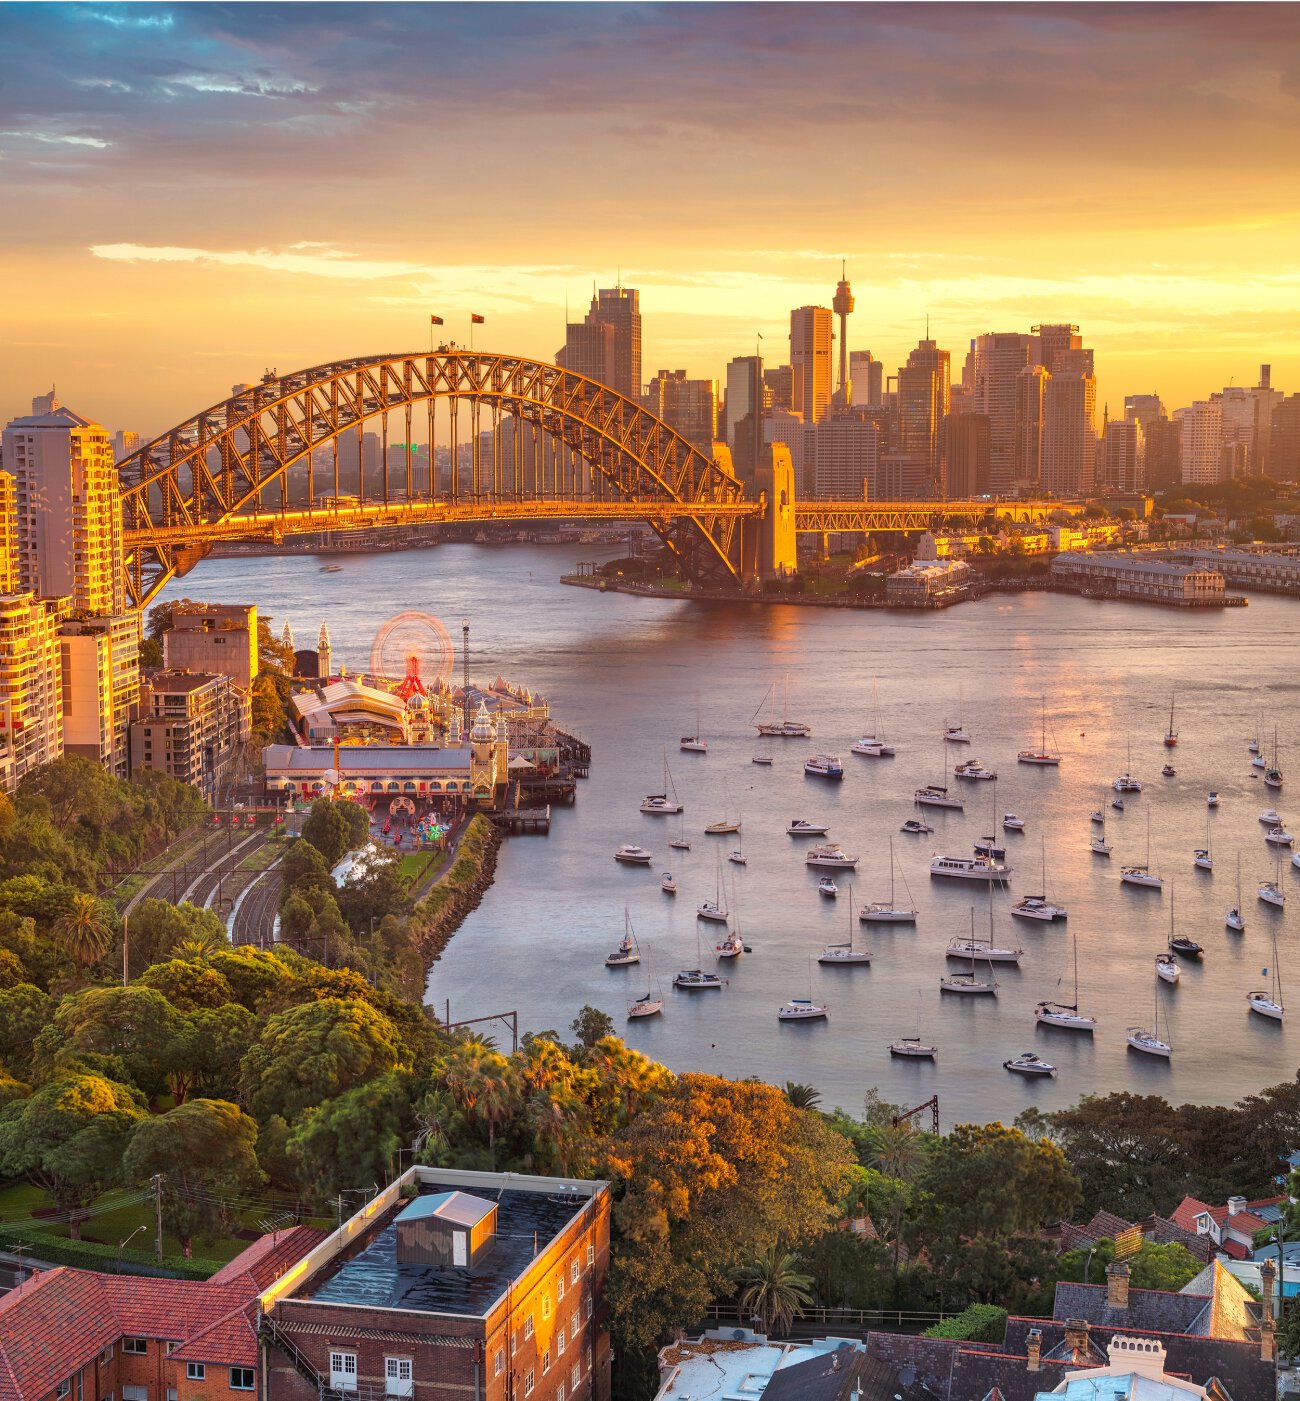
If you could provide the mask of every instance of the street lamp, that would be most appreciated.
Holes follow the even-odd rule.
[[[122,1255],[125,1247],[134,1236],[143,1230],[145,1230],[148,1223],[141,1223],[126,1237],[122,1240],[118,1242],[116,1250],[116,1264],[115,1273],[121,1273],[121,1265]]]

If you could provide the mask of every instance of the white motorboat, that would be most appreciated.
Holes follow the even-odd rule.
[[[973,850],[976,855],[1000,858],[1006,856],[1006,848],[998,843],[994,837],[984,836],[973,842]]]
[[[691,990],[708,989],[721,989],[724,981],[718,974],[700,969],[681,970],[673,977],[673,983],[675,987]]]
[[[1146,856],[1144,863],[1121,866],[1121,882],[1144,888],[1163,889],[1163,879],[1157,874],[1153,874],[1150,869],[1150,812],[1148,809],[1147,820]]]
[[[754,755],[751,760],[752,764],[763,766],[772,766],[773,762],[771,756],[763,755]]]
[[[937,1046],[922,1042],[918,1035],[917,1037],[902,1037],[890,1043],[888,1048],[891,1056],[929,1059],[933,1060],[937,1055]]]
[[[826,1019],[828,1015],[828,1005],[815,1002],[810,999],[797,998],[789,1001],[780,1008],[777,1013],[778,1020],[785,1022]]]
[[[1237,855],[1237,873],[1236,904],[1225,913],[1225,927],[1235,932],[1243,932],[1245,927],[1244,916],[1242,910],[1241,871],[1240,854]]]
[[[902,908],[897,905],[895,895],[895,874],[896,866],[891,837],[890,842],[890,889],[888,902],[874,902],[862,908],[859,912],[859,920],[864,923],[883,923],[916,924],[917,912],[914,908]],[[909,905],[911,898],[909,889],[908,893]]]
[[[1285,908],[1286,893],[1277,882],[1267,880],[1260,883],[1258,890],[1258,898],[1262,901],[1279,908]]]
[[[663,999],[647,991],[643,996],[628,1004],[627,1015],[629,1019],[644,1018],[662,1013],[663,1007]]]
[[[828,844],[814,846],[806,853],[805,864],[809,866],[818,866],[839,869],[852,869],[858,864],[860,857],[856,855],[847,855],[837,845]]]
[[[1031,1051],[1027,1051],[1003,1062],[1004,1068],[1012,1072],[1029,1076],[1056,1076],[1056,1067]]]
[[[1280,826],[1271,828],[1265,833],[1265,841],[1270,844],[1278,846],[1291,846],[1293,842],[1293,835]]]
[[[1292,854],[1291,860],[1291,864],[1300,869],[1300,853]]]
[[[1011,907],[1011,915],[1018,917],[1048,922],[1068,918],[1066,909],[1040,896],[1025,896]]]
[[[1206,801],[1207,807],[1214,808],[1220,804],[1220,794],[1216,791],[1209,791],[1206,796]]]
[[[663,872],[661,879],[661,890],[674,896],[677,892],[678,888],[675,880],[670,872]]]
[[[723,820],[706,826],[704,832],[708,835],[726,835],[740,833],[742,826],[741,819],[732,820],[723,818]]]
[[[955,766],[954,775],[960,779],[989,781],[997,778],[996,772],[988,769],[982,762],[976,759],[971,759]]]
[[[1281,1022],[1285,1013],[1278,961],[1277,936],[1274,927],[1272,941],[1272,964],[1271,985],[1269,989],[1253,991],[1247,994],[1247,1002],[1250,1010],[1266,1018]]]
[[[987,857],[976,857],[966,858],[935,855],[930,863],[930,876],[935,877],[982,881],[991,883],[1006,881],[1013,871],[1007,864]]]
[[[786,830],[788,835],[793,837],[810,836],[824,836],[829,832],[828,824],[814,822],[799,818],[789,821]]]
[[[850,966],[870,963],[872,957],[871,950],[864,948],[856,948],[854,942],[854,929],[852,887],[850,884],[849,892],[848,913],[849,935],[847,943],[827,945],[818,956],[819,964],[834,966]]]
[[[964,937],[958,936],[951,940],[945,952],[946,958],[997,963],[1018,964],[1023,954],[1023,949],[994,947],[990,942],[972,937]]]
[[[931,825],[916,819],[908,819],[900,827],[901,832],[911,835],[917,835],[932,834],[935,830]]]
[[[916,805],[959,810],[964,810],[964,804],[961,799],[951,795],[945,786],[932,783],[914,791],[914,801]]]
[[[954,726],[945,726],[943,737],[945,742],[952,743],[971,743],[971,736],[965,730],[961,724]]]
[[[1112,801],[1111,805],[1112,809],[1121,812],[1125,811],[1125,804],[1122,798],[1117,798]]]
[[[1005,831],[1024,831],[1026,825],[1024,820],[1014,813],[1004,813],[1002,820],[1002,826]]]
[[[1060,766],[1061,756],[1055,745],[1055,736],[1053,736],[1053,745],[1050,749],[1047,744],[1047,731],[1045,700],[1044,696],[1041,710],[1042,718],[1040,745],[1037,750],[1023,750],[1018,752],[1017,761],[1023,764],[1042,766]]]
[[[1171,984],[1175,984],[1180,980],[1181,970],[1176,958],[1172,953],[1162,953],[1155,956],[1155,966],[1158,977],[1162,980]]]
[[[829,877],[822,877],[818,883],[818,890],[820,894],[829,898],[833,898],[837,897],[838,891],[838,887],[835,881]]]
[[[634,844],[624,844],[618,848],[614,855],[614,859],[624,864],[643,865],[649,865],[653,857],[650,852]]]
[[[697,735],[682,736],[679,741],[679,749],[684,752],[707,753],[708,749],[707,741]]]
[[[838,757],[823,753],[819,753],[806,759],[804,765],[805,775],[823,778],[834,781],[842,781],[844,775],[842,765]]]
[[[850,751],[855,754],[872,758],[894,757],[896,753],[895,747],[873,736],[864,736],[850,746]]]
[[[1259,822],[1271,828],[1283,825],[1284,821],[1283,817],[1274,809],[1267,809],[1260,812],[1258,816]]]
[[[629,913],[626,906],[624,911],[625,925],[624,936],[617,949],[606,957],[604,961],[606,967],[619,967],[640,963],[640,953],[630,921]]]
[[[1090,822],[1104,825],[1105,819],[1103,810],[1093,810],[1090,814]]]
[[[675,815],[683,811],[683,806],[679,803],[672,801],[666,794],[654,794],[645,796],[638,809],[643,813],[649,815]]]
[[[726,924],[730,917],[729,911],[721,906],[719,902],[706,900],[697,905],[697,918],[709,922]]]

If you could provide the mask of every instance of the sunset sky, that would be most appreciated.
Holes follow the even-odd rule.
[[[1300,391],[1300,6],[1290,5],[144,5],[92,3],[0,7],[1,413],[6,420],[52,384],[80,413],[152,434],[226,395],[232,383],[340,357],[425,347],[431,311],[459,336],[471,309],[486,316],[477,345],[550,359],[562,341],[566,297],[576,320],[596,283],[641,289],[647,378],[663,366],[715,377],[762,332],[769,361],[785,360],[790,307],[830,301],[844,256],[857,299],[849,348],[869,348],[894,372],[926,327],[952,353],[955,380],[970,336],[1068,319],[1097,351],[1099,399],[1120,413],[1125,392],[1159,392],[1171,409],[1229,383],[1254,383],[1259,361],[1272,361],[1274,385]]]

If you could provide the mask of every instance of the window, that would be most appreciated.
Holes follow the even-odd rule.
[[[548,1374],[551,1366],[551,1351],[548,1347],[543,1356],[542,1363],[542,1371],[543,1375]]]
[[[385,1393],[386,1397],[407,1398],[413,1395],[413,1366],[412,1359],[407,1357],[386,1356],[385,1361]]]
[[[524,1384],[524,1397],[530,1396],[534,1389],[534,1371],[530,1369],[525,1373]]]
[[[558,1331],[556,1341],[556,1349],[557,1355],[562,1354],[565,1348],[566,1342],[566,1332],[563,1324]]]
[[[66,1380],[58,1384],[56,1391],[56,1396],[61,1399],[66,1397],[70,1394],[71,1388],[71,1380]]]
[[[564,1281],[562,1273],[557,1276],[556,1293],[556,1298],[557,1302],[562,1301],[564,1297]]]
[[[100,1365],[106,1365],[112,1361],[114,1354],[114,1349],[112,1344],[108,1344],[99,1354],[98,1361]]]
[[[176,1388],[167,1388],[166,1397],[166,1401],[178,1401],[178,1393]]]
[[[188,1362],[186,1375],[188,1380],[195,1381],[201,1381],[205,1379],[206,1368],[204,1363],[196,1362]]]
[[[334,1389],[344,1391],[355,1391],[357,1387],[357,1356],[355,1352],[330,1351],[330,1384]]]
[[[585,1315],[589,1320],[592,1316],[593,1310],[593,1303],[592,1298],[589,1294],[585,1301]]]
[[[532,1338],[534,1333],[533,1319],[531,1315],[525,1320],[524,1329],[524,1336],[525,1340]]]
[[[237,1367],[230,1367],[229,1372],[229,1388],[235,1390],[253,1390],[255,1386],[255,1373],[253,1368]]]
[[[123,1385],[122,1390],[123,1401],[148,1401],[148,1387],[141,1385]]]
[[[575,1254],[570,1266],[570,1280],[571,1284],[575,1284],[579,1281],[580,1269],[579,1260]]]
[[[147,1340],[139,1337],[127,1337],[122,1340],[122,1353],[129,1355],[147,1355]]]
[[[494,1356],[494,1376],[499,1376],[504,1369],[505,1361],[505,1356],[504,1349],[498,1349]]]
[[[551,1313],[551,1300],[549,1292],[542,1296],[542,1317],[544,1321],[549,1320]]]
[[[510,1352],[513,1358],[517,1352],[517,1347],[518,1335],[516,1331],[512,1331],[510,1346]]]
[[[582,1371],[580,1363],[575,1363],[571,1370],[570,1379],[571,1387],[575,1395],[580,1387]]]
[[[593,1245],[589,1244],[587,1247],[586,1258],[586,1262],[589,1267],[593,1265],[595,1256]]]
[[[555,1401],[565,1401],[566,1390],[563,1382],[558,1384],[555,1395]]]

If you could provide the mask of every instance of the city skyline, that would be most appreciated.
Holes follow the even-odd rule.
[[[158,432],[270,366],[284,370],[376,349],[418,349],[432,313],[459,340],[472,310],[485,316],[480,345],[550,359],[596,285],[638,287],[645,321],[644,382],[663,368],[716,379],[763,334],[768,363],[783,362],[792,307],[830,304],[843,257],[857,298],[848,341],[896,374],[925,332],[959,364],[972,337],[1054,321],[1079,323],[1097,355],[1098,407],[1152,391],[1173,408],[1253,377],[1263,361],[1283,386],[1300,380],[1294,130],[1300,83],[1290,59],[1300,27],[1296,6],[654,7],[329,7],[307,28],[286,6],[7,6],[0,18],[13,62],[0,138],[8,187],[24,218],[6,222],[5,418],[50,386],[98,421]]]

